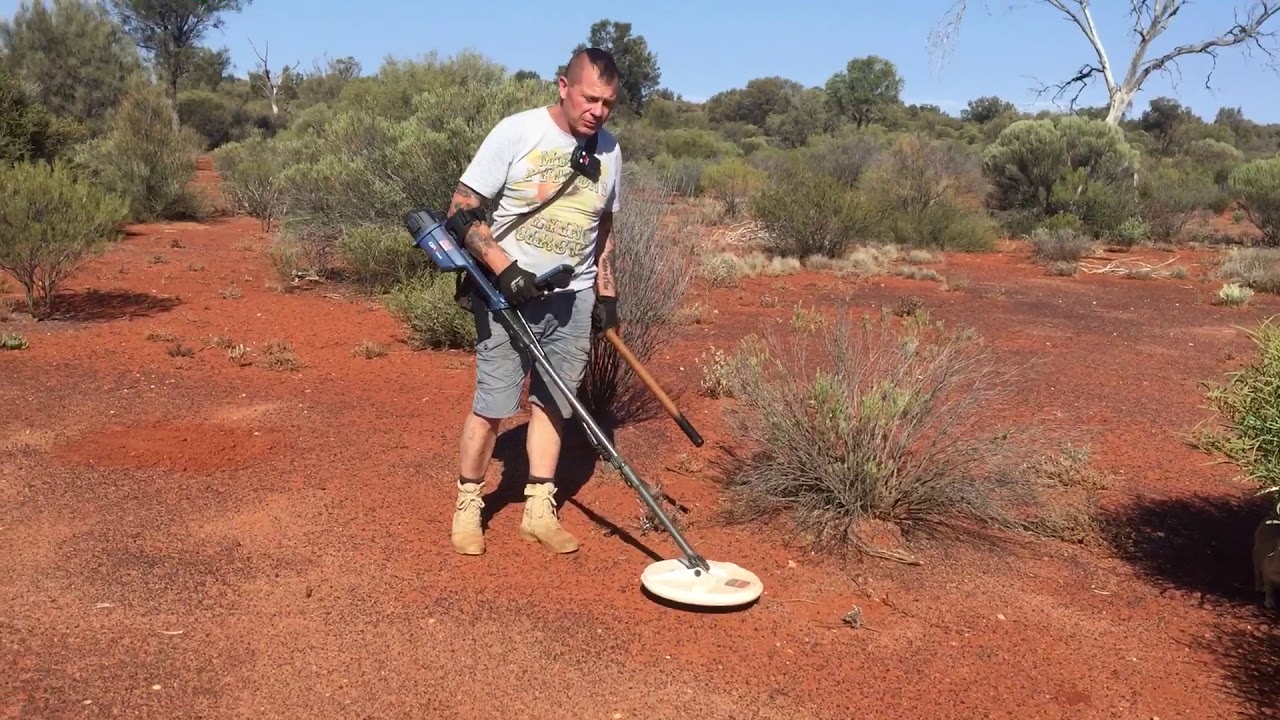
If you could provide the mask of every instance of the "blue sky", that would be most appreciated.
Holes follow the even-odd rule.
[[[301,61],[304,69],[324,57],[354,56],[371,73],[389,56],[413,58],[434,50],[447,57],[464,48],[477,51],[513,69],[533,69],[548,78],[576,43],[585,40],[591,23],[602,18],[631,22],[658,57],[664,85],[692,100],[702,100],[720,90],[741,86],[754,77],[780,75],[810,85],[820,85],[853,57],[876,54],[894,61],[905,80],[905,101],[935,104],[956,115],[972,97],[996,94],[1028,110],[1048,106],[1048,98],[1037,100],[1030,88],[1069,77],[1082,63],[1095,61],[1091,48],[1076,26],[1039,0],[975,0],[946,63],[938,67],[928,52],[929,34],[953,0],[812,0],[792,3],[773,0],[650,0],[631,3],[543,3],[494,0],[484,4],[370,0],[360,5],[350,0],[257,0],[244,11],[228,17],[224,28],[210,32],[204,44],[230,48],[239,75],[257,63],[248,41],[261,48],[269,42],[272,65]],[[1197,55],[1184,62],[1181,80],[1155,74],[1135,101],[1136,116],[1154,96],[1171,94],[1209,120],[1223,105],[1243,107],[1246,117],[1262,122],[1280,122],[1280,73],[1264,64],[1269,58],[1255,49],[1222,50],[1210,90],[1204,86],[1211,59]],[[1231,24],[1231,8],[1247,0],[1207,0],[1188,4],[1154,48],[1158,52],[1223,31]],[[1125,1],[1103,0],[1093,12],[1112,61],[1121,75],[1132,54]],[[1099,81],[1081,100],[1100,105],[1106,97]],[[0,10],[7,17],[15,13],[19,0],[0,0]],[[1280,31],[1280,17],[1271,29]]]

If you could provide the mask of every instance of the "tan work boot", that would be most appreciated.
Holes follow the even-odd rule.
[[[559,525],[554,497],[555,487],[553,483],[527,483],[525,490],[526,501],[520,529],[522,537],[530,541],[540,541],[555,553],[570,553],[576,551],[579,546],[578,540]]]
[[[483,483],[463,483],[460,479],[457,483],[458,493],[455,512],[453,516],[451,537],[455,551],[460,554],[469,555],[482,555],[485,549],[481,521],[481,510],[484,506],[482,495]]]

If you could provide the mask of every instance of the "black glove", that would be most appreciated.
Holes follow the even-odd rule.
[[[540,295],[540,291],[535,287],[536,276],[530,271],[520,268],[515,262],[511,262],[498,276],[498,289],[506,299],[514,305],[536,298]]]
[[[617,298],[613,296],[598,296],[593,310],[592,321],[593,329],[597,332],[603,332],[611,328],[619,327],[619,318],[617,312]]]

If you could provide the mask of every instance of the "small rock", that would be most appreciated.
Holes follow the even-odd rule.
[[[1005,621],[1006,617],[1002,614],[997,614],[997,616],[996,616],[998,620]]]

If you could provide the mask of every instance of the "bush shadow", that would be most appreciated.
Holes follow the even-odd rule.
[[[160,296],[147,293],[121,290],[107,290],[89,289],[83,292],[69,293],[60,293],[53,298],[50,313],[42,319],[46,321],[98,322],[130,318],[144,318],[168,312],[183,303],[179,298],[171,296]]]
[[[1280,615],[1264,608],[1262,594],[1254,590],[1252,567],[1253,531],[1272,506],[1268,499],[1254,495],[1214,496],[1138,499],[1122,508],[1104,513],[1104,529],[1109,547],[1148,581],[1163,589],[1195,593],[1201,606],[1212,606],[1221,611],[1216,631],[1192,642],[1197,648],[1217,658],[1224,676],[1223,691],[1249,706],[1249,718],[1280,718],[1280,685],[1274,681],[1280,674],[1280,639],[1276,624]]]
[[[1247,716],[1253,718],[1280,718],[1280,684],[1275,683],[1280,674],[1280,637],[1275,624],[1276,616],[1259,607],[1256,616],[1257,624],[1235,623],[1233,627],[1223,628],[1211,636],[1197,640],[1199,648],[1218,657],[1224,677],[1223,691],[1249,707]]]
[[[1112,552],[1132,566],[1143,578],[1164,590],[1176,590],[1197,595],[1201,604],[1222,603],[1244,607],[1261,607],[1261,594],[1254,592],[1251,556],[1255,526],[1272,507],[1266,498],[1249,495],[1231,495],[1167,498],[1138,498],[1119,508],[1101,512],[1104,539]]]

